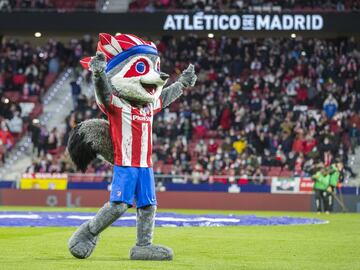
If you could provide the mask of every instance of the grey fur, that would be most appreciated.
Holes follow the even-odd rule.
[[[107,161],[113,165],[114,159],[114,152],[109,129],[109,122],[105,120],[101,119],[91,119],[85,121],[80,124],[79,129],[79,133],[84,135],[84,140],[91,144],[93,150],[99,154]]]
[[[146,207],[140,208],[137,209],[137,241],[136,245],[139,246],[144,246],[151,245],[152,243],[154,227],[156,209],[157,209],[156,205],[151,205]]]
[[[93,74],[98,75],[104,72],[105,72],[107,64],[106,59],[106,57],[104,53],[98,51],[93,59],[91,60],[89,65],[91,70]]]
[[[197,78],[196,74],[195,73],[195,69],[193,64],[189,64],[189,66],[183,71],[178,80],[178,81],[182,83],[184,87],[192,87],[195,85]]]
[[[130,259],[135,260],[173,260],[173,251],[169,248],[164,246],[152,244],[154,228],[156,207],[155,205],[151,205],[146,207],[137,209],[137,242],[135,246],[130,250]]]
[[[125,203],[116,203],[108,202],[99,210],[94,218],[90,220],[89,227],[90,232],[94,235],[98,235],[100,233],[114,222],[123,214],[127,211],[128,207],[129,206]]]
[[[90,65],[91,70],[93,75],[92,74],[93,81],[95,88],[95,93],[97,100],[107,108],[108,108],[109,104],[110,104],[112,92],[111,87],[108,81],[105,71],[107,63],[105,59],[105,55],[101,52],[97,52],[95,57],[91,60]]]
[[[75,257],[80,259],[84,259],[90,256],[97,244],[100,233],[109,226],[121,216],[128,209],[128,205],[124,203],[115,204],[109,202],[104,205],[98,212],[94,218],[82,224],[74,233],[69,240],[68,245],[70,253]]]
[[[195,73],[194,67],[191,63],[187,68],[188,69],[184,70],[177,81],[169,86],[163,89],[161,94],[162,102],[163,102],[162,107],[164,108],[168,106],[183,94],[183,88],[194,86],[196,82],[197,78],[196,74]]]
[[[179,82],[176,82],[163,89],[161,94],[160,96],[162,100],[162,107],[164,108],[168,106],[183,94],[183,90],[182,89],[184,88],[183,84]]]

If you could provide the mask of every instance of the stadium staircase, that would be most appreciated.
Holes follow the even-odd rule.
[[[355,155],[351,155],[349,165],[357,175],[355,178],[349,180],[348,184],[352,186],[360,186],[360,147],[357,147],[355,153]]]
[[[65,70],[51,86],[43,98],[43,112],[39,117],[40,123],[45,125],[50,132],[54,126],[60,131],[65,130],[65,119],[69,114],[73,108],[70,84],[72,77],[72,69]],[[14,180],[19,179],[20,175],[25,172],[26,168],[32,163],[32,146],[29,134],[25,134],[18,142],[9,155],[3,168],[0,168],[0,180]],[[92,89],[83,85],[81,81],[83,93],[87,95],[92,95]],[[79,80],[83,81],[80,76]]]

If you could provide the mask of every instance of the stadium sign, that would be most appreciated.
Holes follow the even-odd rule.
[[[228,30],[237,31],[241,30],[246,31],[300,31],[307,30],[318,31],[323,29],[324,23],[323,15],[317,14],[248,14],[206,14],[202,12],[200,12],[193,14],[168,14],[162,29],[166,31],[172,30],[179,31],[188,31],[221,30],[226,31]]]
[[[20,189],[29,189],[52,190],[65,190],[67,189],[68,179],[68,175],[66,174],[54,173],[56,174],[46,173],[36,173],[32,174],[30,173],[26,173],[24,174],[23,174],[20,180]]]
[[[274,177],[272,178],[271,187],[271,193],[298,193],[299,191],[299,178],[291,178],[293,177],[287,178],[282,178]]]
[[[314,13],[300,12],[290,13],[208,13],[204,12],[190,13],[172,12],[174,13],[159,12],[151,13],[147,12],[111,13],[97,13],[75,12],[63,13],[41,12],[2,12],[0,16],[1,34],[27,33],[42,32],[51,34],[62,33],[76,33],[80,34],[87,33],[95,35],[102,32],[112,33],[123,32],[130,32],[141,36],[152,35],[182,34],[191,32],[200,34],[219,33],[223,35],[240,34],[259,36],[270,36],[274,34],[288,36],[289,33],[304,33],[308,36],[318,37],[319,35],[338,36],[355,35],[360,37],[360,17],[358,12],[318,12]],[[89,21],[96,21],[89,29]]]
[[[313,193],[314,181],[309,177],[305,178],[300,178],[299,187],[299,192],[302,193]]]
[[[272,178],[271,187],[271,193],[302,193],[306,194],[306,193],[310,194],[313,193],[313,189],[314,183],[310,177],[298,177],[282,178],[274,177]]]

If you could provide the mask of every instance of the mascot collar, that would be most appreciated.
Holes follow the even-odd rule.
[[[149,54],[158,55],[158,53],[157,49],[151,46],[145,45],[136,45],[138,46],[134,46],[127,50],[122,52],[119,54],[115,56],[107,63],[106,72],[107,73],[111,71],[112,69],[125,60],[129,57],[134,55],[137,54]]]

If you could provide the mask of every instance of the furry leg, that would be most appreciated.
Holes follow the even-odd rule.
[[[128,205],[124,203],[114,203],[108,202],[99,210],[94,218],[82,224],[75,232],[69,240],[68,244],[69,250],[73,256],[77,258],[82,259],[89,257],[95,248],[100,233],[118,219],[128,209]]]
[[[130,260],[173,260],[173,253],[172,249],[164,246],[158,245],[153,245],[152,242],[154,229],[155,219],[156,206],[152,205],[142,208],[137,208],[137,242],[135,246],[130,250]]]

